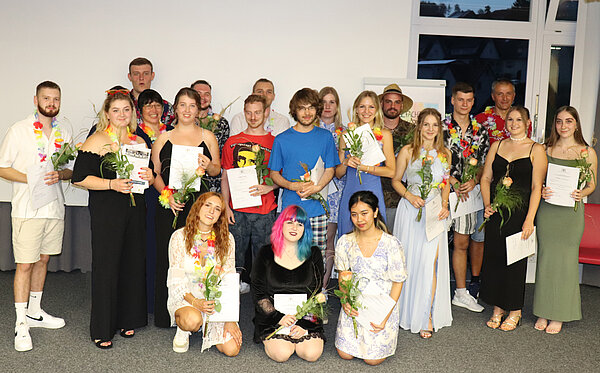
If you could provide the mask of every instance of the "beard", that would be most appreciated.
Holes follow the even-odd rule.
[[[38,104],[38,112],[44,116],[47,117],[51,118],[56,116],[59,112],[59,107],[53,107],[53,109],[45,110],[47,109],[43,108]]]
[[[400,112],[399,111],[395,111],[390,114],[390,110],[382,112],[387,119],[391,119],[392,120],[398,118],[400,116]]]

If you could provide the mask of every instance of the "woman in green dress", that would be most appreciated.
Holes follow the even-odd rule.
[[[577,110],[570,106],[562,106],[556,113],[551,133],[546,143],[548,163],[563,166],[577,167],[584,163],[588,163],[591,174],[590,180],[582,183],[580,189],[575,189],[570,196],[575,200],[576,208],[555,205],[545,202],[553,193],[550,187],[544,187],[542,191],[543,199],[538,210],[537,225],[538,252],[533,312],[538,318],[534,326],[538,330],[551,334],[560,333],[563,323],[581,319],[581,308],[578,267],[579,246],[584,230],[584,206],[581,200],[592,193],[596,188],[595,178],[597,167],[597,157],[595,151],[589,147],[582,135],[580,120]]]

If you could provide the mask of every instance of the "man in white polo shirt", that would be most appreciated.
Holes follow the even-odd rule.
[[[37,86],[34,101],[37,110],[25,119],[16,123],[10,127],[0,146],[0,177],[12,182],[12,241],[16,267],[14,282],[14,292],[16,315],[15,338],[15,348],[18,352],[31,350],[33,346],[29,331],[29,327],[40,327],[53,329],[62,328],[65,324],[64,319],[48,315],[41,307],[41,299],[46,275],[49,256],[61,253],[64,227],[64,198],[59,181],[71,179],[72,171],[67,168],[55,172],[51,160],[52,154],[60,150],[65,143],[71,142],[71,132],[59,124],[56,118],[60,108],[61,90],[56,83],[45,81]],[[36,190],[36,200],[32,199],[31,189]],[[41,196],[47,196],[46,203],[40,202]]]

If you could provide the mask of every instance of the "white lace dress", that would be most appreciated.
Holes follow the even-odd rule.
[[[191,306],[184,298],[185,294],[190,293],[195,297],[200,299],[204,299],[204,286],[203,282],[209,270],[218,264],[213,251],[206,254],[204,267],[199,265],[199,260],[195,259],[192,255],[186,253],[185,244],[184,227],[175,231],[172,235],[169,244],[169,268],[167,278],[168,295],[167,308],[171,318],[171,325],[176,327],[175,318],[175,311],[182,307]],[[207,336],[203,339],[202,352],[214,345],[221,344],[229,341],[232,337],[228,333],[227,337],[223,337],[224,322],[209,322],[207,328]],[[235,242],[231,233],[229,233],[229,239],[230,245],[228,254],[225,261],[222,266],[223,273],[235,273]]]

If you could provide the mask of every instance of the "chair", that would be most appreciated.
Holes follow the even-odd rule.
[[[579,263],[586,264],[600,265],[600,204],[585,203],[585,226],[583,236],[580,244],[579,257]]]

